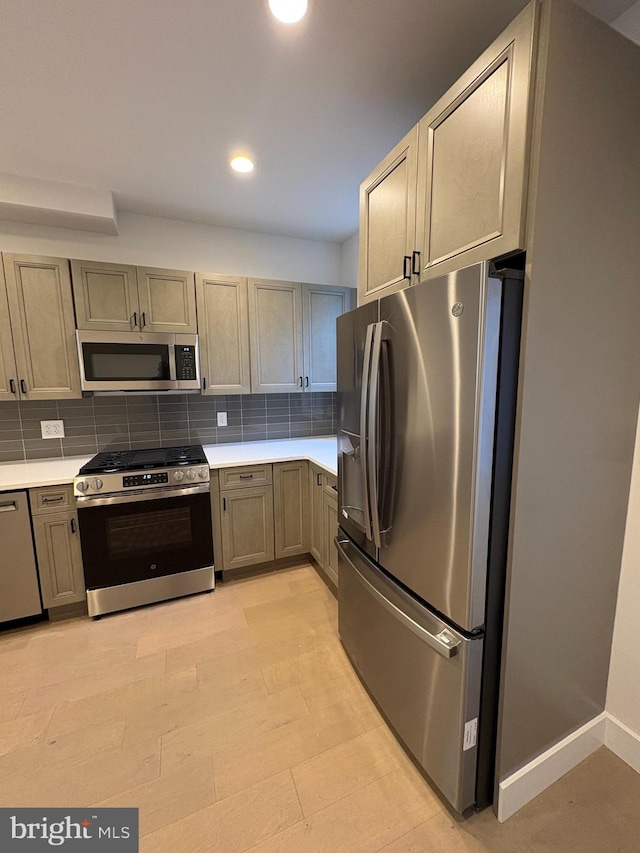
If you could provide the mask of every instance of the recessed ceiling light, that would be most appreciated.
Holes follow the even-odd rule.
[[[306,13],[308,4],[307,0],[269,0],[269,6],[274,16],[283,23],[295,23],[302,19]]]
[[[248,173],[254,170],[254,164],[248,157],[240,155],[233,158],[230,162],[231,167],[236,171],[242,173]]]

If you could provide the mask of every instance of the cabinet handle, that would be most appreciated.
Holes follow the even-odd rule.
[[[410,279],[411,275],[411,255],[405,255],[403,263],[403,279]]]
[[[223,497],[223,511],[226,511],[226,497]]]
[[[74,534],[76,533],[76,523],[74,518],[70,518],[70,525],[71,533]]]
[[[46,497],[43,498],[43,503],[47,504],[50,503],[56,503],[62,501],[65,497],[61,495],[54,498]]]
[[[20,379],[20,385],[22,393],[26,395],[27,393],[27,389],[26,384],[24,379]]]
[[[137,312],[134,312],[133,315],[133,326],[135,327],[138,325]]]
[[[207,382],[206,378],[203,378],[203,390],[206,390],[207,386]]]
[[[309,386],[309,380],[308,376],[306,377],[305,378],[305,388],[308,388]]]
[[[420,275],[421,270],[420,269],[420,251],[413,251],[412,272],[415,275]]]
[[[303,378],[301,375],[299,378],[299,387],[302,388],[303,386]]]
[[[145,312],[142,312],[141,315],[141,328],[143,329],[146,325],[146,317]]]
[[[17,391],[15,384],[15,381],[12,379],[9,380],[9,385],[11,393],[15,395]]]
[[[253,478],[253,474],[247,474],[243,475],[239,475],[239,479],[251,479]]]

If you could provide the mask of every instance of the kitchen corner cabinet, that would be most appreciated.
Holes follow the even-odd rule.
[[[335,318],[351,308],[351,290],[347,288],[268,280],[248,279],[249,333],[251,349],[251,388],[254,393],[287,393],[307,391],[336,391],[335,332]]]
[[[420,279],[442,273],[524,247],[525,199],[528,168],[528,127],[536,4],[531,3],[525,9],[425,116],[419,123],[417,234],[420,251]]]
[[[204,394],[249,394],[251,390],[247,279],[222,275],[196,273],[196,290],[201,368]]]
[[[227,570],[238,569],[274,560],[274,505],[271,466],[247,466],[243,468],[225,469],[220,470],[220,506],[222,549],[222,569]],[[254,481],[262,482],[268,476],[268,485],[253,485]]]
[[[21,399],[32,400],[81,398],[81,392],[69,265],[67,259],[11,254],[3,254],[4,281],[0,281],[0,399]]]
[[[50,609],[60,606],[85,601],[86,595],[81,550],[77,522],[77,516],[73,503],[71,487],[46,487],[30,490],[30,500],[32,512],[32,520],[41,590],[44,607]]]
[[[416,200],[418,167],[418,127],[416,126],[402,139],[363,183],[360,188],[359,300],[363,302],[393,292],[410,284],[412,277],[412,266],[416,260],[414,253],[417,249],[416,240]]]
[[[273,471],[275,538],[275,558],[279,559],[302,554],[309,552],[309,517],[308,464],[305,460],[274,464]]]
[[[176,333],[197,333],[197,328],[194,272],[86,261],[72,259],[71,264],[75,305],[78,328],[83,330],[124,331],[137,330],[147,332]]]

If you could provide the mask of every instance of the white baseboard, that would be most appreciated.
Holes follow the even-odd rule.
[[[607,713],[604,744],[620,758],[633,768],[636,772],[640,773],[640,736],[611,715]]]
[[[609,714],[603,712],[500,783],[498,797],[498,820],[502,823],[531,800],[577,765],[605,743]]]

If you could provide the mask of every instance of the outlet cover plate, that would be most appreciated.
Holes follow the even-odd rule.
[[[227,413],[225,412],[218,412],[217,415],[217,426],[222,427],[228,426],[227,425]]]
[[[56,438],[60,439],[65,437],[64,426],[63,420],[47,420],[45,421],[40,421],[42,439],[52,439]]]

